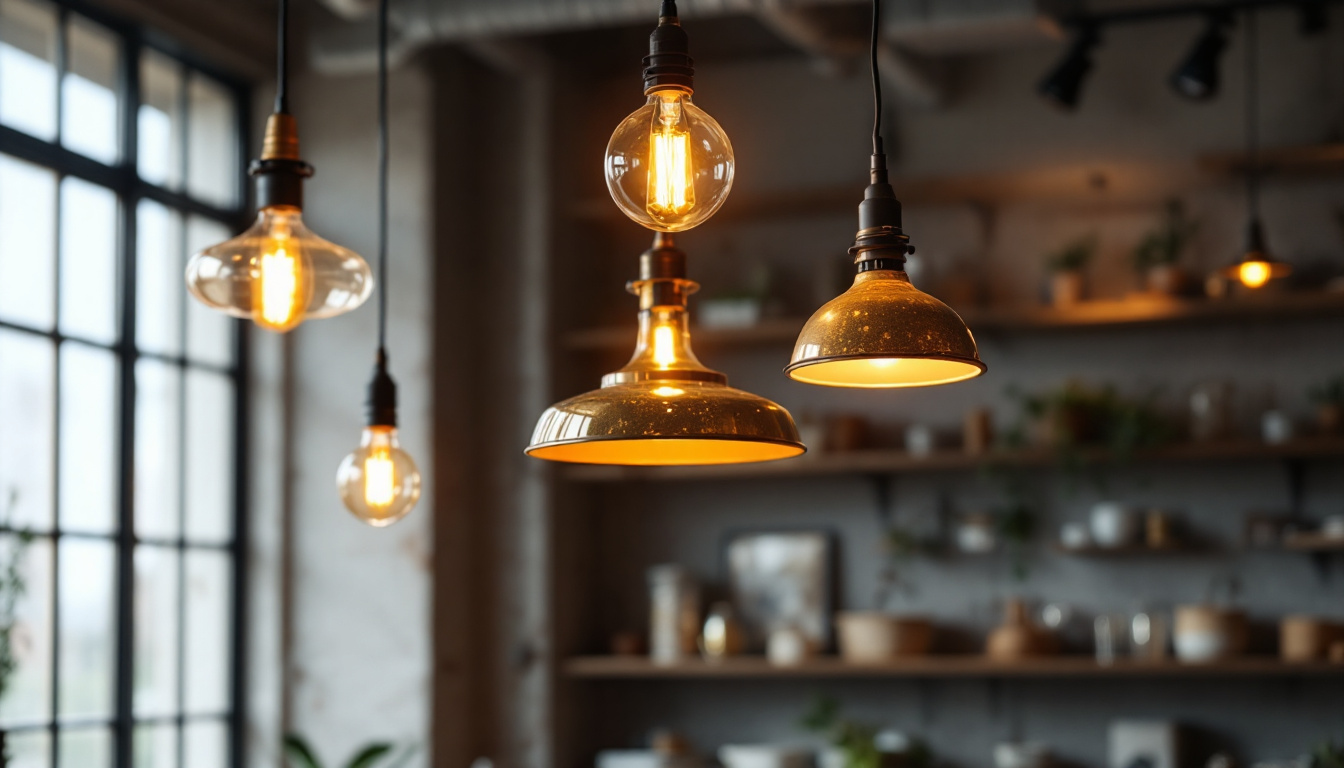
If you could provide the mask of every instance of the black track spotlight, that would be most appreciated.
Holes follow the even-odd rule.
[[[1057,66],[1053,68],[1039,84],[1037,90],[1043,97],[1065,109],[1074,109],[1078,103],[1083,82],[1093,65],[1092,52],[1101,41],[1096,26],[1088,25],[1078,29],[1067,53]]]
[[[1227,45],[1227,28],[1231,23],[1231,17],[1224,13],[1209,15],[1206,28],[1188,54],[1169,79],[1169,84],[1178,95],[1191,100],[1205,100],[1217,95],[1220,81],[1220,58]]]

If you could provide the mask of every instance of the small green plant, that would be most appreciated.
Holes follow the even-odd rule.
[[[843,753],[846,768],[880,768],[883,764],[883,753],[879,750],[877,742],[877,729],[869,725],[841,718],[839,702],[832,697],[820,696],[815,701],[812,708],[801,721],[802,727],[811,732],[822,736]],[[903,759],[900,764],[905,768],[930,768],[934,762],[932,752],[922,740],[913,739],[906,750],[900,753]]]
[[[1311,756],[1310,768],[1344,768],[1344,741],[1337,745],[1331,740],[1327,740],[1316,747]]]
[[[1337,376],[1311,388],[1308,394],[1311,401],[1318,406],[1344,406],[1344,376]]]
[[[1177,264],[1199,230],[1199,223],[1187,216],[1182,201],[1172,200],[1167,203],[1163,221],[1158,228],[1147,234],[1133,250],[1133,264],[1136,271],[1143,272],[1158,266],[1167,266]]]
[[[345,768],[373,768],[378,765],[401,765],[414,750],[403,750],[399,756],[394,755],[396,748],[390,742],[374,742],[361,748],[344,764]],[[291,733],[286,736],[284,742],[284,749],[287,761],[291,768],[323,768],[324,764],[320,761],[311,745],[300,735]],[[386,761],[396,757],[391,764]]]
[[[0,539],[0,701],[5,696],[12,677],[19,664],[14,650],[13,635],[18,621],[17,612],[19,602],[25,593],[27,586],[23,568],[27,550],[33,538],[31,532],[25,530],[11,531]],[[0,524],[8,530],[9,522],[18,503],[18,491],[10,490],[5,510],[0,517]],[[8,765],[10,758],[4,732],[0,729],[0,766]]]
[[[1046,259],[1046,268],[1051,274],[1081,271],[1090,263],[1095,254],[1098,244],[1098,237],[1094,234],[1090,234],[1069,243],[1059,250],[1048,255]]]
[[[1018,497],[1014,496],[1012,503],[998,518],[999,530],[1007,544],[1008,553],[1012,564],[1012,574],[1017,581],[1025,581],[1029,574],[1028,559],[1028,546],[1036,532],[1036,517],[1031,508]]]

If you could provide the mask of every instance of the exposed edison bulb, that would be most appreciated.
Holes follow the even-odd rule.
[[[365,260],[354,252],[320,238],[304,226],[299,208],[288,206],[263,207],[253,225],[239,236],[193,255],[187,266],[186,277],[191,294],[208,306],[247,319],[268,330],[286,332],[307,319],[331,317],[357,308],[369,297],[373,286],[372,274]]]
[[[1239,266],[1237,272],[1238,279],[1248,288],[1254,289],[1259,288],[1266,284],[1272,276],[1271,266],[1267,262],[1256,260],[1243,262]]]
[[[703,222],[723,205],[731,189],[735,165],[733,151],[727,135],[715,120],[692,103],[690,94],[680,90],[669,89],[651,93],[645,105],[628,116],[615,130],[609,142],[605,158],[605,172],[608,188],[614,200],[629,218],[650,229],[666,232],[685,231]]]
[[[421,478],[413,459],[400,447],[396,428],[389,426],[370,426],[363,430],[360,447],[346,457],[338,469],[337,482],[340,494],[347,509],[363,522],[376,527],[385,527],[399,520],[412,510],[420,495]]]

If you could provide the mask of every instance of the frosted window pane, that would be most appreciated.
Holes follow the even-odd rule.
[[[70,149],[107,164],[115,163],[119,155],[118,129],[119,125],[119,98],[117,89],[119,52],[119,42],[111,33],[79,16],[73,16],[68,26],[68,64],[62,87],[62,143]]]
[[[230,573],[231,560],[226,553],[211,550],[189,551],[186,555],[186,639],[185,656],[186,694],[185,711],[194,714],[217,714],[227,711],[229,703],[228,688],[229,672],[231,578]],[[189,765],[197,765],[193,760],[187,760]]]
[[[180,215],[155,202],[142,200],[137,207],[137,336],[140,349],[176,356],[182,352],[182,306],[188,295],[183,276],[186,255],[182,252],[182,225]]]
[[[60,487],[59,523],[65,529],[99,533],[111,532],[115,528],[117,419],[116,412],[116,363],[112,352],[67,342],[61,347]]]
[[[69,335],[104,343],[113,343],[117,336],[117,294],[119,284],[117,250],[118,232],[116,196],[109,190],[68,176],[61,184],[60,327]]]
[[[114,545],[107,541],[64,539],[60,542],[59,582],[59,707],[62,718],[110,717],[113,708],[115,624],[114,619]],[[73,760],[70,765],[93,765],[79,760]]]
[[[0,318],[44,330],[52,329],[55,320],[56,176],[52,171],[0,154]]]
[[[47,339],[0,329],[0,426],[0,511],[0,517],[7,517],[11,526],[35,530],[51,530],[53,517],[53,475],[55,400],[55,346]]]
[[[51,3],[34,0],[0,0],[0,122],[19,130],[49,141],[56,139],[57,50],[58,21],[55,9]]]

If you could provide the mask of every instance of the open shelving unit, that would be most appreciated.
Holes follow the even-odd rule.
[[[1190,299],[1148,294],[1136,294],[1124,299],[1087,301],[1073,307],[1060,309],[1034,305],[991,308],[959,308],[960,314],[977,334],[1093,328],[1248,322],[1316,318],[1344,317],[1344,292],[1320,291],[1218,299]],[[775,318],[742,328],[695,328],[695,344],[702,346],[792,345],[807,318]],[[563,335],[560,343],[568,351],[597,351],[627,349],[634,343],[635,329],[632,325],[577,329]]]
[[[905,658],[878,664],[857,664],[832,656],[814,658],[793,666],[774,666],[762,657],[735,657],[712,663],[696,659],[662,665],[640,656],[579,656],[563,662],[561,674],[572,679],[592,681],[693,680],[718,679],[829,679],[971,678],[1127,678],[1276,677],[1333,676],[1344,677],[1344,665],[1327,662],[1287,662],[1274,657],[1245,657],[1198,664],[1179,663],[1175,661],[1143,662],[1123,660],[1101,665],[1092,656],[1054,656],[1004,661],[976,655],[935,655]]]

